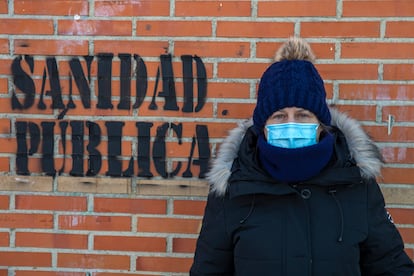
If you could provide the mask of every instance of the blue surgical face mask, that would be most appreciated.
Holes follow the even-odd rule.
[[[266,126],[267,132],[267,141],[270,145],[283,148],[299,148],[313,145],[317,143],[317,130],[320,124],[308,123],[284,123],[282,124],[272,124]]]

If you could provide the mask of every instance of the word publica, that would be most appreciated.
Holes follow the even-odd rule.
[[[72,77],[78,89],[83,107],[91,108],[91,66],[94,56],[85,56],[87,73],[85,73],[78,57],[72,58],[69,62],[69,102],[65,105],[63,101],[60,76],[55,57],[47,57],[43,74],[41,90],[37,107],[45,110],[44,96],[51,96],[52,101],[51,108],[63,110],[59,117],[63,118],[68,110],[76,107],[72,99]],[[126,110],[140,108],[147,94],[148,86],[148,75],[145,63],[139,55],[119,54],[120,64],[120,98],[116,108]],[[182,112],[199,112],[205,104],[207,91],[207,84],[206,69],[200,57],[188,55],[182,55],[183,92],[183,101]],[[18,56],[13,60],[11,68],[15,90],[12,95],[12,109],[28,109],[34,105],[36,89],[32,76],[34,71],[34,57],[25,55],[24,60],[31,72],[27,72],[22,65],[23,56]],[[164,98],[164,110],[179,110],[176,93],[172,61],[172,55],[163,53],[160,57],[160,65],[157,69],[156,78],[152,99],[149,109],[154,110],[158,109],[156,102],[157,95]],[[97,54],[97,109],[114,109],[112,102],[112,66],[114,54],[109,53]],[[194,83],[193,60],[196,65],[197,97],[197,104],[194,108]],[[131,104],[131,80],[133,75],[136,79],[135,92],[135,104]],[[51,91],[45,91],[45,85],[48,78]],[[132,74],[132,58],[136,64],[134,74]],[[162,80],[162,90],[157,92],[160,79]]]
[[[41,158],[41,164],[42,172],[53,177],[58,173],[60,174],[65,170],[66,152],[67,145],[66,136],[68,125],[71,127],[71,151],[72,166],[69,175],[76,176],[95,176],[100,172],[102,165],[102,154],[97,148],[101,141],[101,128],[97,123],[89,121],[59,121],[60,139],[63,150],[63,165],[58,171],[55,167],[55,122],[41,122],[40,126],[34,122],[19,121],[15,122],[16,130],[17,145],[16,164],[16,173],[20,175],[29,175],[28,162],[30,157],[37,153],[40,145],[42,149]],[[182,144],[182,124],[165,123],[157,128],[157,133],[152,145],[152,155],[150,151],[151,139],[150,133],[153,123],[149,122],[136,122],[138,146],[137,151],[138,177],[153,177],[150,167],[151,159],[158,174],[166,179],[176,176],[182,168],[182,162],[178,161],[172,171],[167,171],[166,140],[166,135],[169,130],[173,131],[178,140],[178,144]],[[122,171],[121,151],[122,145],[122,129],[125,122],[107,121],[105,125],[108,136],[107,158],[108,166],[107,176],[120,177],[129,177],[134,175],[134,156],[130,157],[128,168]],[[195,134],[192,139],[192,144],[188,159],[187,167],[183,173],[182,177],[192,177],[191,164],[200,166],[198,178],[204,178],[207,171],[210,155],[209,138],[207,126],[203,125],[196,125]],[[87,158],[87,171],[84,172],[85,150],[85,127],[89,133],[86,146]],[[198,151],[198,159],[193,160],[194,151],[197,145]],[[31,138],[28,144],[27,138]]]

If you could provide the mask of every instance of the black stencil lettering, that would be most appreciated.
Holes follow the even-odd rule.
[[[131,105],[131,55],[129,54],[119,54],[118,56],[120,59],[120,101],[117,107],[122,110],[129,110]]]
[[[182,144],[182,123],[179,123],[178,125],[171,123],[170,127],[172,128],[173,132],[175,132],[177,136],[178,140],[178,144]],[[179,160],[176,167],[172,172],[168,173],[168,178],[176,176],[180,170],[182,166],[182,162],[180,161]]]
[[[197,101],[198,102],[196,107],[195,108],[195,112],[199,112],[204,106],[206,101],[207,91],[207,76],[205,67],[203,62],[201,58],[195,55],[194,59],[196,63],[197,73],[197,86],[198,90]]]
[[[46,106],[44,102],[45,88],[46,81],[47,75],[46,69],[45,67],[43,71],[42,82],[40,96],[40,98],[38,104],[38,108],[41,110],[45,110],[46,108]]]
[[[111,78],[112,80],[112,64],[113,54],[98,54],[98,73],[97,71],[98,79],[98,100],[97,107],[100,109],[112,109],[113,107],[111,102],[112,90]]]
[[[196,139],[193,135],[192,140],[192,142],[190,152],[190,154],[188,158],[187,167],[185,171],[184,171],[182,176],[186,178],[191,178],[193,175],[191,171],[191,165],[193,157],[195,147],[196,143]]]
[[[79,58],[75,57],[77,58],[72,58],[69,62],[70,68],[77,87],[80,94],[82,103],[84,108],[90,108],[91,106],[90,99],[91,101],[91,92],[90,87],[87,80],[84,72],[81,65]],[[90,63],[88,67],[88,78],[90,81]]]
[[[134,173],[134,159],[132,156],[129,161],[129,162],[128,166],[126,170],[122,172],[122,176],[125,177],[131,177]]]
[[[17,148],[16,157],[16,173],[19,175],[29,175],[30,173],[28,169],[28,152],[26,140],[27,124],[27,122],[17,122],[15,123],[16,131]]]
[[[99,144],[100,144],[101,140],[101,130],[98,124],[89,121],[85,123],[89,130],[89,142],[87,146],[88,155],[89,155],[88,165],[88,169],[86,175],[89,176],[94,176],[98,174],[101,169],[102,165],[102,156],[100,152],[96,149]]]
[[[19,90],[25,95],[23,105],[20,102],[16,95],[16,91],[13,91],[12,98],[12,109],[28,109],[33,105],[35,96],[35,85],[33,80],[29,74],[24,71],[21,65],[22,57],[20,56],[14,59],[12,63],[11,69],[13,78],[13,82],[15,86]],[[30,56],[26,56],[25,59],[26,62],[29,66],[31,73],[33,73],[33,58]]]
[[[153,92],[152,100],[149,106],[149,109],[152,110],[157,110],[158,108],[157,104],[156,103],[156,95],[158,90],[158,86],[160,77],[160,70],[158,66],[156,74],[156,79]]]
[[[184,103],[182,109],[183,112],[193,112],[193,76],[192,61],[193,59],[191,55],[182,55],[181,57],[183,68],[182,66],[183,72],[183,79],[184,99]]]
[[[105,125],[107,129],[108,137],[108,170],[106,175],[111,176],[120,177],[122,174],[122,163],[119,157],[121,155],[122,135],[122,129],[124,125],[124,122],[106,122]]]
[[[57,65],[56,58],[54,57],[47,57],[46,60],[47,70],[49,78],[50,87],[51,91],[49,91],[51,95],[52,99],[52,104],[51,108],[54,109],[64,109],[65,107],[63,103],[62,96],[61,86],[60,84],[59,73]]]
[[[193,164],[201,166],[200,167],[199,179],[200,178],[205,178],[205,175],[208,170],[208,165],[210,157],[211,152],[210,151],[210,147],[208,130],[207,126],[203,125],[196,125],[196,134],[198,147],[199,159],[193,161]]]
[[[165,101],[164,110],[179,110],[179,107],[177,106],[176,95],[175,85],[174,78],[172,63],[172,58],[170,54],[166,55],[162,55],[160,56],[161,62],[161,71],[163,86],[163,91],[159,93],[159,96],[165,97]]]
[[[136,125],[138,132],[138,155],[137,159],[138,165],[138,177],[147,177],[149,178],[154,176],[150,171],[150,138],[151,140],[150,130],[154,123],[146,122],[137,122]]]
[[[69,100],[67,105],[67,109],[75,109],[76,107],[75,103],[73,102],[72,93],[73,95],[72,79],[72,74],[69,74]]]
[[[91,79],[91,65],[94,58],[94,56],[93,56],[88,55],[84,56],[84,58],[86,62],[87,69],[88,75],[88,80],[90,83]]]
[[[134,55],[134,58],[136,62],[136,100],[133,106],[133,108],[139,108],[143,102],[147,93],[148,81],[147,69],[145,64],[141,57],[138,55]]]
[[[75,176],[84,176],[84,122],[80,121],[71,121],[70,124],[72,130],[72,134],[71,138],[72,142],[72,168],[70,172],[70,175]]]
[[[42,134],[42,170],[46,175],[51,176],[55,176],[56,172],[54,165],[54,128],[55,122],[41,122]]]
[[[40,129],[38,125],[34,123],[30,122],[29,121],[28,128],[29,126],[30,142],[29,156],[32,155],[38,151],[38,149],[40,142]]]
[[[165,139],[166,133],[169,128],[169,123],[164,123],[164,124],[158,127],[156,137],[153,146],[153,154],[152,154],[155,167],[157,172],[164,178],[168,178],[167,170],[166,168],[167,164],[166,157],[166,146]]]
[[[59,122],[59,127],[61,131],[61,140],[63,151],[63,163],[61,168],[59,171],[59,175],[60,175],[64,172],[66,161],[66,132],[68,124],[68,122],[61,121],[63,122]]]

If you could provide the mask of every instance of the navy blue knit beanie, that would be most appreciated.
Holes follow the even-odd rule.
[[[253,115],[253,119],[254,125],[257,129],[262,130],[267,120],[274,112],[287,107],[297,107],[307,109],[316,115],[320,122],[326,125],[331,125],[331,117],[328,106],[326,102],[326,94],[323,81],[318,72],[313,64],[314,56],[308,44],[303,40],[296,38],[292,38],[279,49],[276,58],[276,62],[269,66],[262,75],[258,89],[257,103]]]

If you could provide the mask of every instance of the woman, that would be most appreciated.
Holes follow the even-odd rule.
[[[401,236],[386,211],[383,196],[375,179],[380,173],[382,159],[378,149],[356,121],[327,106],[325,89],[321,78],[313,64],[314,57],[308,44],[299,39],[291,39],[279,49],[276,60],[264,73],[259,84],[257,104],[251,120],[243,123],[233,130],[223,143],[208,175],[211,186],[201,230],[190,275],[322,275],[412,275],[414,268],[413,263],[406,254]]]

